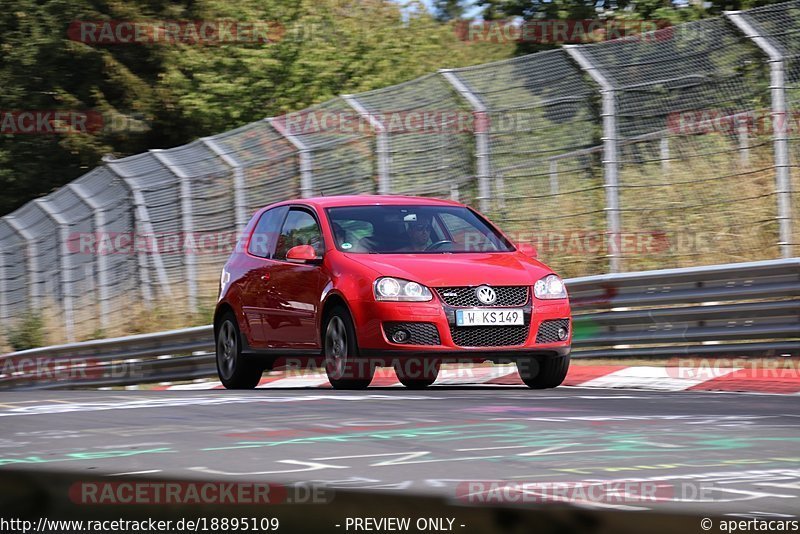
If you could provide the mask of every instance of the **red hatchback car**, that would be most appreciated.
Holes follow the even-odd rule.
[[[334,388],[352,389],[368,387],[376,366],[393,366],[402,384],[413,389],[433,384],[442,362],[516,362],[522,380],[531,388],[551,388],[560,385],[568,370],[572,328],[569,302],[563,281],[534,257],[532,247],[516,246],[478,212],[457,202],[415,197],[361,195],[325,197],[284,201],[259,210],[250,221],[235,250],[223,268],[214,322],[218,375],[226,388],[255,388],[263,371],[294,357],[297,361],[322,363]]]

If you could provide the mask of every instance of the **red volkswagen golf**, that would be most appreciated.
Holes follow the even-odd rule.
[[[365,388],[370,384],[376,366],[394,366],[400,381],[409,388],[423,388],[435,382],[442,361],[516,362],[523,382],[533,388],[551,388],[560,385],[568,371],[571,336],[571,314],[563,281],[533,256],[532,247],[516,246],[478,212],[457,202],[414,197],[360,195],[313,198],[281,202],[259,210],[251,220],[223,270],[214,321],[218,375],[226,388],[255,388],[264,370],[286,360],[322,363],[334,388]]]

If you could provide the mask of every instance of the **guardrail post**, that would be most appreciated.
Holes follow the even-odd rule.
[[[154,248],[152,252],[154,266],[159,285],[165,296],[171,296],[171,290],[158,246],[158,240],[149,217],[144,197],[139,186],[134,180],[123,175],[113,168],[113,156],[105,156],[103,160],[110,171],[121,179],[131,193],[134,205],[135,228],[133,237],[134,241],[142,234],[152,235]],[[142,294],[146,307],[150,308],[153,298],[147,262],[147,256],[148,252],[143,246],[138,255],[138,263]]]
[[[342,95],[342,98],[363,118],[367,120],[376,133],[376,151],[378,171],[378,194],[385,195],[391,194],[392,190],[391,183],[389,142],[385,127],[381,121],[375,115],[370,113],[353,95]]]
[[[191,249],[186,244],[196,242],[196,238],[192,235],[194,230],[191,190],[191,178],[187,175],[160,149],[152,149],[148,151],[173,174],[179,179],[180,187],[180,206],[181,212],[183,253],[188,297],[189,310],[193,313],[197,313],[198,287],[196,260],[197,248]]]
[[[228,165],[233,169],[233,186],[235,218],[237,233],[241,234],[245,228],[248,222],[244,194],[245,181],[243,165],[231,154],[225,152],[221,146],[211,137],[200,138],[202,142]]]
[[[669,138],[666,134],[661,137],[660,144],[660,153],[661,167],[663,172],[668,172],[670,165],[670,151]]]
[[[39,257],[38,252],[38,246],[35,236],[33,235],[19,223],[13,215],[7,215],[4,218],[11,228],[26,242],[27,270],[29,296],[31,308],[39,310],[41,307],[41,296],[39,292],[39,270],[38,261]]]
[[[474,128],[476,147],[476,166],[478,186],[478,198],[480,211],[487,213],[491,207],[491,186],[490,182],[491,174],[489,139],[489,124],[488,109],[478,96],[471,91],[450,69],[440,69],[439,72],[452,86],[471,106],[475,115],[474,120]]]
[[[110,302],[108,278],[108,264],[106,256],[101,250],[98,245],[95,255],[95,260],[97,272],[98,288],[98,303],[101,328],[105,330],[110,326],[110,312],[109,308]],[[106,231],[105,213],[101,207],[81,185],[76,183],[72,183],[68,185],[74,193],[92,210],[94,221],[94,226],[97,240],[94,242],[99,243],[104,239],[109,239],[110,237]]]
[[[791,198],[792,191],[788,149],[788,127],[789,117],[787,113],[785,94],[785,59],[782,53],[760,32],[745,17],[742,11],[727,11],[723,13],[737,28],[769,57],[771,100],[771,113],[773,129],[774,157],[774,164],[776,175],[777,217],[779,224],[779,245],[782,257],[789,258],[793,256]]]
[[[280,121],[277,121],[273,118],[266,119],[271,126],[297,149],[299,159],[301,179],[300,189],[302,198],[308,198],[313,196],[313,169],[310,148],[306,145],[296,136],[288,133]]]
[[[57,225],[59,237],[58,239],[59,245],[58,258],[59,256],[59,268],[61,273],[62,295],[62,304],[64,315],[65,334],[68,342],[75,342],[74,329],[74,320],[73,291],[71,271],[72,271],[72,264],[68,247],[69,237],[69,224],[60,214],[55,211],[46,199],[39,198],[34,200],[37,206]]]
[[[597,67],[595,67],[576,45],[567,45],[563,47],[572,59],[601,87],[602,105],[603,135],[603,158],[606,199],[607,229],[610,236],[609,267],[611,273],[619,273],[622,267],[620,253],[621,230],[619,200],[618,167],[618,139],[616,93],[615,88]]]

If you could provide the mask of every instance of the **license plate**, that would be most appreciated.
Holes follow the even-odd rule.
[[[524,325],[523,309],[467,309],[465,310],[456,310],[456,322],[457,326],[501,326]]]

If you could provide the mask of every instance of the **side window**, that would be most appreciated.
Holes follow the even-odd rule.
[[[315,219],[309,212],[299,209],[291,209],[284,223],[278,238],[274,258],[279,259],[285,259],[288,250],[295,246],[302,245],[312,245],[319,257],[323,252],[323,243],[319,227]]]
[[[252,255],[264,258],[269,258],[274,250],[281,224],[288,209],[285,205],[264,212],[258,222],[250,239],[248,251]]]

